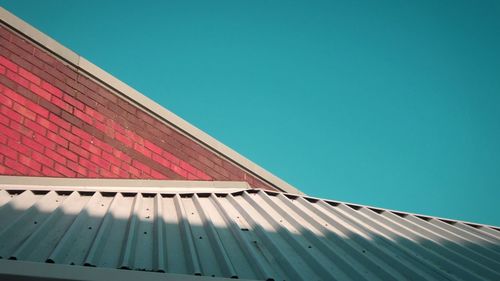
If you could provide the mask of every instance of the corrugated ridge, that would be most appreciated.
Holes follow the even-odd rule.
[[[225,194],[205,193],[113,193],[96,191],[86,192],[57,192],[53,190],[7,190],[0,190],[0,257],[31,261],[176,273],[210,276],[267,280],[500,280],[500,231],[492,227],[385,210],[287,194],[251,190]]]

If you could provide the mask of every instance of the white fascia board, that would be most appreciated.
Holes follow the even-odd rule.
[[[115,77],[59,43],[0,6],[0,17],[1,21],[24,35],[31,40],[50,51],[56,55],[77,67],[79,72],[83,72],[89,75],[98,82],[112,89],[123,97],[138,106],[142,108],[151,115],[159,120],[175,127],[186,135],[226,158],[261,179],[269,183],[284,192],[295,194],[304,195],[301,191],[286,182],[248,159],[183,119],[160,105]]]
[[[108,268],[87,267],[83,266],[54,264],[21,261],[0,259],[0,280],[58,280],[87,281],[107,281],[111,280],[130,281],[134,281],[138,280],[145,281],[156,281],[160,280],[169,281],[225,281],[234,279],[211,277],[165,273],[127,270]]]
[[[46,190],[69,191],[91,191],[114,192],[131,192],[154,193],[231,193],[251,189],[247,182],[239,181],[187,181],[165,180],[147,180],[125,179],[94,179],[72,178],[35,177],[13,176],[0,176],[0,189],[15,190]]]

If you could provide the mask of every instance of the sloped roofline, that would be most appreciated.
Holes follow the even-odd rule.
[[[47,50],[61,59],[73,65],[79,73],[84,73],[105,86],[112,89],[121,96],[159,120],[173,126],[191,138],[228,159],[237,165],[282,191],[295,194],[303,194],[301,191],[248,159],[201,130],[165,108],[141,93],[71,50],[61,44],[0,6],[0,21],[22,34],[30,40]]]

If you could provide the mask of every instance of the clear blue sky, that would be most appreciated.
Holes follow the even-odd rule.
[[[167,1],[0,1],[2,6],[242,154],[310,195],[345,201],[496,225],[500,225],[500,1],[463,1]]]

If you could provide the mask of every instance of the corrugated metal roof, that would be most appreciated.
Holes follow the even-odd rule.
[[[272,280],[500,280],[500,230],[493,227],[420,216],[300,196],[254,190],[248,190],[230,193],[197,193],[157,192],[59,191],[55,188],[35,189],[3,186],[0,192],[0,256],[5,259],[177,273],[195,275]]]

